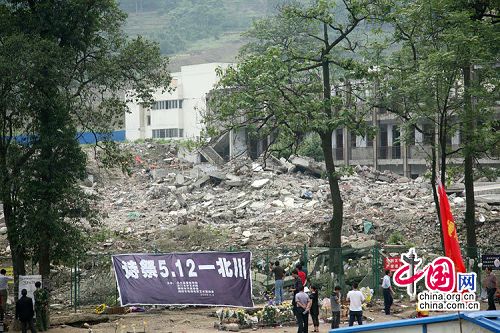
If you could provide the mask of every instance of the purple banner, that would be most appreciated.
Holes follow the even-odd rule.
[[[253,307],[252,295],[251,266],[251,252],[198,252],[155,254],[130,254],[116,255],[112,257],[113,264],[122,306],[127,305],[207,305]]]

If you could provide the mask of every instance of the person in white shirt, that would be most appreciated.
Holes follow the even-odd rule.
[[[4,320],[3,319],[3,315],[4,315],[6,311],[8,292],[8,281],[13,279],[12,277],[6,276],[6,270],[1,268],[0,273],[0,303],[1,307],[0,312],[0,319]]]
[[[299,286],[299,292],[295,295],[295,299],[297,307],[295,313],[297,321],[298,329],[297,333],[308,333],[308,321],[309,311],[312,305],[312,301],[307,293],[305,293],[303,286]]]
[[[390,270],[386,270],[385,273],[386,274],[383,279],[382,284],[383,293],[384,301],[384,310],[386,315],[390,315],[390,309],[393,303],[393,290],[391,284],[391,279],[392,273]]]
[[[349,300],[349,326],[353,326],[354,321],[357,319],[358,325],[362,325],[362,304],[365,300],[364,295],[358,289],[358,283],[354,282],[352,286],[353,290],[352,290],[347,293],[346,299]]]

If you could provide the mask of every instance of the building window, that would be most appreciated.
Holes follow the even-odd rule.
[[[350,134],[351,141],[350,139],[351,148],[356,148],[356,133],[352,132],[350,133],[351,135]]]
[[[400,138],[401,134],[399,129],[397,125],[393,125],[392,130],[392,140],[393,138],[392,147],[392,159],[400,159],[401,157],[401,145]]]
[[[152,109],[155,110],[171,109],[182,108],[183,102],[183,100],[164,100],[162,101],[157,101],[153,104]]]
[[[147,117],[147,126],[150,126],[151,124],[151,117],[149,114]]]
[[[431,145],[434,143],[435,135],[435,126],[434,126],[431,124],[424,124],[423,127],[423,144],[426,145]]]
[[[171,128],[169,129],[156,129],[152,130],[153,139],[154,138],[170,138],[183,137],[183,129]]]
[[[366,146],[369,147],[373,147],[373,137],[367,134],[365,137],[366,139]]]
[[[407,143],[406,141],[407,145],[414,145],[416,144],[415,133],[416,129],[415,126],[412,126],[408,128],[407,129],[408,132],[406,137]]]

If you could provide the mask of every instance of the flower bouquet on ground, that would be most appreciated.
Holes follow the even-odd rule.
[[[240,309],[224,308],[216,310],[216,315],[219,320],[220,325],[224,326],[226,324],[238,324],[240,329],[248,328],[252,328],[254,324],[258,323],[257,317],[251,316],[247,313],[245,309]]]
[[[291,302],[285,302],[278,306],[272,305],[267,305],[263,308],[257,312],[257,317],[261,326],[268,326],[285,325],[291,322],[294,322],[295,320],[292,307]]]

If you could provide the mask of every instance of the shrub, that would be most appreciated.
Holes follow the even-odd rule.
[[[399,244],[403,244],[405,241],[404,236],[398,231],[394,231],[389,237],[387,243],[390,244],[395,244],[395,245]]]
[[[319,162],[324,160],[324,155],[322,149],[320,136],[316,133],[312,133],[307,135],[303,141],[299,145],[297,152],[299,155],[304,156],[310,157]]]

